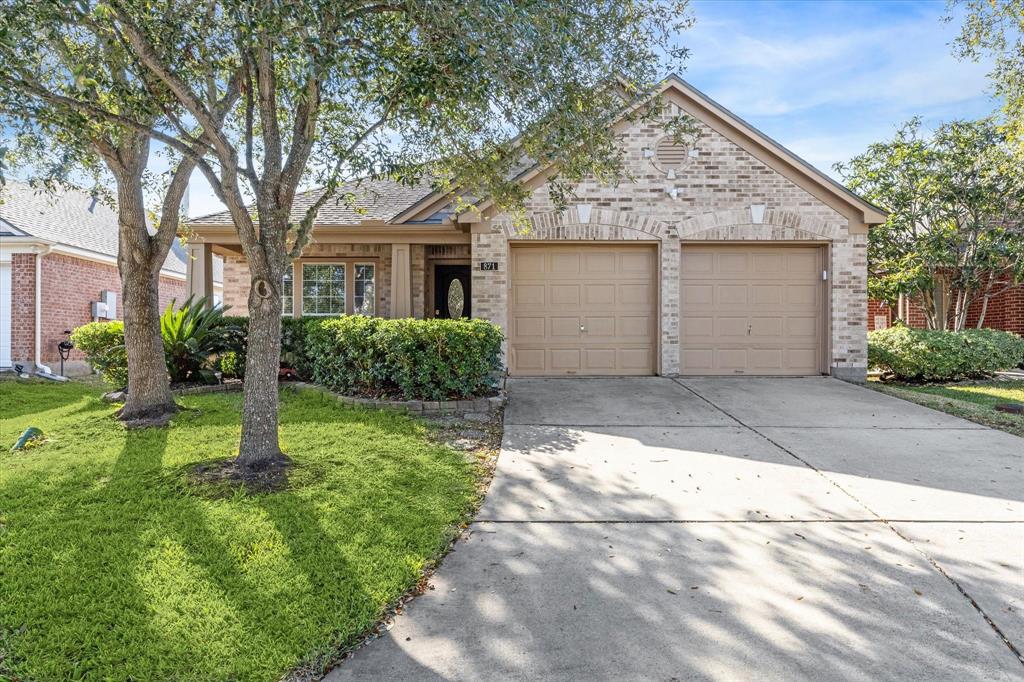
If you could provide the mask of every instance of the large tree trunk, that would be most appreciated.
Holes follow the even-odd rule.
[[[177,411],[170,388],[160,327],[159,290],[159,267],[153,275],[149,268],[133,267],[122,270],[123,311],[125,346],[128,364],[128,388],[126,402],[119,415],[124,420],[158,420]]]
[[[127,398],[118,416],[125,421],[143,420],[147,423],[159,423],[178,410],[170,389],[160,329],[159,276],[162,260],[159,250],[154,249],[148,237],[142,186],[141,172],[126,162],[118,176],[119,246],[118,264],[122,285],[122,302],[128,377]],[[144,164],[148,148],[148,142],[143,138],[136,147],[130,147],[123,155],[137,164]]]
[[[279,446],[278,433],[278,377],[281,343],[281,315],[280,278],[274,279],[271,273],[254,267],[248,301],[249,321],[242,421],[242,433],[237,462],[239,466],[251,470],[260,470],[279,463],[284,459]]]

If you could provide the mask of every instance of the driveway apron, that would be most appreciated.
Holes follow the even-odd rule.
[[[632,378],[510,379],[504,439],[495,477],[477,520],[431,580],[434,588],[415,600],[384,637],[363,647],[330,674],[327,679],[716,680],[755,679],[1024,679],[1024,454],[1024,440],[830,378]]]

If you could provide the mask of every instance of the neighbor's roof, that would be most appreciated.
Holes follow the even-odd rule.
[[[316,225],[355,225],[369,221],[387,222],[424,198],[431,195],[433,191],[430,184],[426,182],[409,185],[386,179],[376,180],[365,179],[339,185],[333,198],[327,200],[319,210],[316,221]],[[296,195],[292,208],[290,220],[297,223],[304,217],[307,210],[322,194],[323,189],[317,188]],[[233,223],[229,212],[224,211],[190,219],[189,224],[208,226],[225,225],[230,227]]]
[[[118,253],[118,221],[116,213],[106,204],[79,190],[66,188],[54,194],[20,181],[9,179],[0,188],[0,223],[8,233],[19,233],[46,241],[88,251],[98,255],[116,258]],[[186,270],[181,249],[172,249],[162,267],[166,271],[183,275]]]

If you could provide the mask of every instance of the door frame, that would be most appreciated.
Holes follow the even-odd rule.
[[[818,253],[819,269],[827,273],[827,279],[818,279],[822,300],[821,318],[818,331],[821,335],[821,342],[818,354],[818,374],[827,376],[831,374],[830,370],[832,363],[832,304],[831,287],[834,273],[831,266],[832,258],[832,242],[825,240],[707,240],[692,239],[680,241],[680,252],[690,246],[719,246],[781,248],[801,248],[816,247]],[[679,368],[682,375],[682,354],[684,349],[682,341],[683,307],[682,297],[680,295],[679,306],[680,342],[679,347]],[[680,266],[678,288],[682,288],[682,261],[680,256]],[[767,375],[745,374],[744,376],[777,376]]]
[[[471,258],[461,257],[451,257],[449,258],[427,258],[425,270],[424,303],[424,318],[429,319],[434,319],[434,303],[436,284],[436,265],[464,265],[468,267],[471,281],[473,271]],[[470,296],[467,300],[470,305],[471,319],[473,310],[472,291],[471,287]]]

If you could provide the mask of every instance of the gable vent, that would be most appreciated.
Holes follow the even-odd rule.
[[[656,146],[655,152],[658,163],[663,169],[678,169],[683,167],[688,162],[691,145],[677,142],[668,136],[661,139]]]

